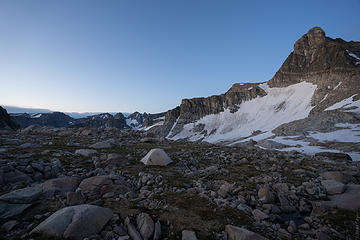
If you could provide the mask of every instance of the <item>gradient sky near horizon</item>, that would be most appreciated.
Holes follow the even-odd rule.
[[[340,37],[346,40],[360,41],[360,0],[337,1],[331,0],[308,1],[274,1],[154,0],[117,0],[96,1],[88,0],[21,0],[0,0],[0,105],[45,108],[59,111],[92,112],[161,112],[175,107],[181,103],[181,99],[225,93],[235,82],[261,82],[269,80],[276,72],[291,51],[296,40],[314,26],[321,26],[328,36],[333,38]]]

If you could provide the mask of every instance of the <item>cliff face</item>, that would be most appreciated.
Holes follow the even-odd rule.
[[[239,106],[243,101],[247,101],[255,98],[259,96],[265,96],[266,92],[255,84],[235,84],[224,94],[220,95],[216,95],[204,98],[183,99],[180,108],[178,124],[185,124],[190,123],[203,117],[210,114],[216,114],[224,111],[224,109],[230,109],[231,112],[234,112],[238,110]]]
[[[184,99],[179,107],[170,111],[166,115],[163,126],[154,129],[152,130],[167,136],[172,137],[180,133],[185,125],[190,123],[194,123],[194,129],[188,131],[193,133],[204,128],[199,125],[195,126],[197,121],[202,118],[214,114],[218,114],[228,110],[232,113],[238,112],[241,104],[268,95],[266,89],[273,89],[277,88],[281,89],[304,82],[313,84],[315,89],[312,95],[311,100],[310,114],[315,114],[323,111],[328,107],[346,98],[360,93],[360,50],[360,42],[347,42],[341,39],[332,39],[325,36],[325,32],[320,27],[314,27],[301,37],[294,45],[294,50],[290,54],[271,80],[262,84],[234,84],[226,93],[203,98]],[[280,104],[282,108],[289,104],[285,102]]]

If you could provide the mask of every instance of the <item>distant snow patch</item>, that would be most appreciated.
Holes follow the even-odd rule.
[[[356,59],[357,60],[359,61],[355,63],[355,65],[359,65],[360,63],[360,59],[357,55],[353,53],[348,50],[346,50],[349,56],[350,56]]]
[[[140,129],[146,131],[147,131],[156,126],[162,126],[164,123],[164,121],[159,121],[161,122],[158,122],[152,125],[145,128]]]
[[[31,118],[40,118],[42,115],[43,114],[31,114]]]

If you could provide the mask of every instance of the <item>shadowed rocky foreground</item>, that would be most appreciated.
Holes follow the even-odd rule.
[[[0,209],[1,239],[195,239],[356,239],[356,211],[360,206],[359,162],[353,162],[344,154],[322,154],[311,157],[294,152],[287,153],[258,149],[249,144],[238,147],[228,147],[203,143],[176,142],[156,138],[139,131],[112,129],[74,129],[31,126],[20,131],[2,130],[0,136]],[[140,160],[153,148],[162,148],[173,162],[165,166],[146,166]]]

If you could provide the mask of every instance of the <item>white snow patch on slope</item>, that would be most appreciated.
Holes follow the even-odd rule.
[[[160,126],[163,125],[164,121],[159,121],[161,122],[158,122],[152,125],[145,128],[140,129],[146,131],[147,131],[156,126]]]
[[[213,114],[205,116],[194,123],[184,125],[184,129],[178,134],[171,138],[174,140],[188,138],[191,142],[202,139],[208,142],[215,143],[225,141],[235,141],[240,138],[246,137],[250,137],[254,131],[270,132],[277,127],[285,123],[305,118],[308,116],[312,108],[311,103],[311,99],[315,91],[317,86],[306,82],[303,82],[283,88],[269,88],[266,83],[258,85],[267,92],[267,96],[257,98],[240,103],[238,112],[231,113],[229,109],[225,109],[225,111],[218,114]],[[215,133],[208,136],[203,136],[202,134],[193,132],[193,128],[199,124],[205,124],[205,129],[209,133],[216,129]]]
[[[348,50],[346,50],[349,56],[353,57],[354,58],[359,61],[355,63],[355,65],[359,65],[360,63],[360,58],[355,54]]]
[[[126,124],[134,130],[137,130],[141,128],[142,127],[142,123],[141,125],[136,119],[131,119],[127,118],[126,120]]]
[[[230,144],[228,144],[228,146],[232,146],[236,144],[252,140],[258,142],[256,141],[260,141],[271,137],[275,135],[274,133],[273,135],[273,133],[269,131],[269,132],[262,133],[255,136],[246,138],[238,141],[236,141]]]
[[[170,130],[167,136],[166,137],[166,138],[170,139],[170,137],[172,133],[172,132],[176,125],[179,119],[179,117],[178,117]]]
[[[324,101],[325,100],[327,100],[325,99],[329,96],[328,95],[327,93],[322,100],[321,99],[320,103]]]
[[[328,152],[341,153],[345,153],[349,155],[352,159],[354,161],[360,161],[360,153],[354,152],[344,152],[334,149],[330,149],[319,146],[310,146],[310,143],[304,140],[300,140],[292,139],[293,138],[299,138],[299,136],[290,136],[282,137],[284,136],[279,136],[269,140],[273,141],[290,146],[285,148],[277,149],[275,147],[275,150],[282,151],[291,151],[295,150],[304,154],[311,155],[313,155],[320,152]]]
[[[41,114],[33,114],[32,113],[31,118],[39,118],[43,115]]]
[[[345,109],[342,111],[348,112],[352,112],[359,113],[360,115],[360,99],[356,101],[353,101],[353,98],[358,94],[356,94],[339,102],[325,109],[325,111],[328,111],[343,108]],[[352,109],[353,108],[355,109]]]
[[[346,127],[348,128],[325,133],[319,132],[313,132],[309,134],[309,136],[321,142],[331,141],[344,142],[360,142],[360,125],[356,124],[337,124],[334,126],[339,127]]]
[[[340,81],[334,88],[333,90],[336,90],[342,83],[342,81]]]
[[[295,150],[302,153],[312,155],[319,152],[340,152],[339,150],[329,149],[324,148],[319,146],[310,146],[310,143],[304,140],[300,140],[290,139],[293,138],[297,138],[300,136],[290,136],[282,137],[284,136],[279,136],[269,140],[273,141],[286,145],[291,146],[291,147],[284,148],[278,149],[275,150],[284,151],[290,151]]]

